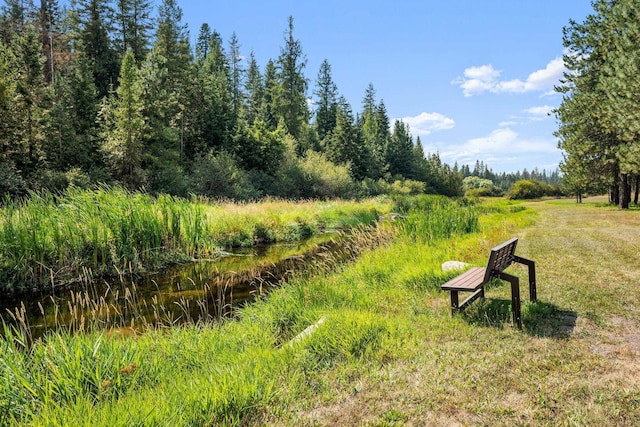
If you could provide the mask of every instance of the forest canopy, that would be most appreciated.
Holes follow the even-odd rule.
[[[340,94],[328,60],[324,60],[313,81],[307,77],[307,62],[301,42],[296,37],[293,17],[289,17],[278,57],[258,65],[254,53],[241,53],[239,39],[234,33],[227,42],[207,23],[200,27],[194,47],[189,44],[189,33],[176,0],[163,0],[155,11],[150,0],[77,0],[64,7],[56,0],[29,1],[8,0],[0,12],[0,194],[19,195],[31,190],[61,191],[70,185],[86,187],[101,183],[176,195],[196,194],[245,200],[267,195],[286,197],[348,197],[392,191],[416,191],[456,195],[462,193],[462,175],[440,161],[438,154],[424,154],[419,138],[414,141],[407,124],[400,121],[390,122],[384,102],[377,99],[373,84],[366,87],[358,114]]]

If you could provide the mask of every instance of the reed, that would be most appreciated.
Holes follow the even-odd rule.
[[[332,228],[337,228],[376,221],[377,216],[390,210],[393,203],[380,199],[363,202],[291,202],[270,200],[249,204],[216,203],[197,199],[187,200],[164,195],[156,197],[142,193],[133,193],[120,188],[103,187],[93,191],[71,189],[59,197],[48,193],[31,193],[28,198],[18,201],[7,201],[0,211],[0,292],[7,293],[54,287],[75,282],[85,273],[96,277],[152,270],[184,258],[210,257],[223,248],[252,245],[258,242],[291,241]]]

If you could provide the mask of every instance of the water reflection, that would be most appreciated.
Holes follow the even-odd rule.
[[[62,328],[72,331],[85,330],[90,327],[117,328],[121,331],[129,331],[150,326],[170,326],[186,322],[209,321],[232,315],[235,309],[259,297],[286,280],[293,274],[308,270],[323,264],[328,257],[335,261],[339,259],[340,243],[335,234],[322,234],[297,243],[267,245],[224,253],[219,258],[172,266],[159,274],[151,274],[135,280],[123,279],[108,283],[83,285],[80,289],[56,290],[55,294],[4,302],[0,308],[4,320],[27,327],[33,339],[39,337],[48,330]]]

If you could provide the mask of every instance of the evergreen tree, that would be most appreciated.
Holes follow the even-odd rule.
[[[149,121],[152,131],[148,136],[145,154],[145,166],[149,172],[150,186],[155,189],[163,188],[172,193],[180,193],[185,182],[180,183],[176,181],[177,174],[181,173],[181,162],[184,158],[189,144],[190,120],[196,114],[193,110],[193,92],[201,89],[193,89],[195,80],[187,28],[182,22],[182,11],[175,0],[163,0],[158,10],[158,22],[155,42],[147,59],[149,63],[143,66],[143,80],[145,87],[145,118]]]
[[[163,56],[166,60],[166,66],[169,80],[179,88],[185,84],[184,78],[188,77],[188,70],[191,63],[191,57],[188,37],[188,33],[186,25],[182,23],[182,11],[175,0],[163,0],[158,11],[159,16],[155,43],[153,48],[157,54]]]
[[[259,119],[264,122],[269,130],[273,131],[278,127],[279,121],[277,114],[276,100],[279,99],[281,91],[281,87],[277,79],[277,71],[273,61],[269,60],[266,64],[264,78],[264,96],[259,115]]]
[[[18,61],[10,45],[0,39],[0,116],[3,118],[0,121],[0,162],[7,164],[14,161],[20,151],[15,143],[16,139],[15,133],[17,129],[19,118],[16,104],[14,101],[17,97],[18,65]]]
[[[262,76],[253,52],[251,52],[249,60],[249,65],[247,73],[247,78],[245,82],[245,100],[246,104],[244,109],[245,113],[245,121],[250,125],[252,125],[260,113],[261,106],[264,100],[264,85]]]
[[[99,98],[106,96],[110,88],[117,83],[117,79],[119,66],[116,52],[110,37],[112,29],[112,18],[113,11],[107,0],[78,0],[75,12],[77,31],[77,47],[82,50],[82,54],[91,59],[92,71]]]
[[[278,69],[277,75],[281,90],[275,100],[278,116],[283,120],[288,132],[299,142],[303,134],[304,127],[308,123],[309,115],[309,111],[307,105],[306,92],[308,83],[304,75],[304,69],[306,65],[306,59],[303,53],[300,42],[294,38],[293,32],[294,28],[293,23],[293,17],[289,17],[288,28],[285,39],[285,46],[281,49],[281,53],[277,61]]]
[[[9,68],[16,70],[14,75],[15,81],[11,86],[15,91],[12,95],[10,110],[12,125],[7,139],[10,153],[15,153],[15,164],[19,171],[26,177],[36,173],[38,165],[44,158],[42,146],[45,137],[44,129],[48,107],[47,91],[43,80],[42,69],[44,58],[41,54],[41,47],[36,28],[32,25],[26,25],[23,34],[12,39],[10,57],[14,62],[9,64]]]
[[[208,55],[210,51],[211,46],[211,42],[213,34],[210,25],[207,23],[203,23],[200,28],[195,47],[196,57],[197,62],[203,61]]]
[[[389,124],[385,105],[381,100],[380,106],[375,104],[375,90],[372,84],[368,84],[362,103],[363,111],[359,121],[364,143],[371,154],[371,161],[369,167],[369,177],[375,179],[383,177],[386,170],[386,150],[389,137]]]
[[[315,119],[315,127],[320,141],[324,140],[333,131],[336,126],[336,122],[338,105],[337,101],[338,92],[336,84],[333,81],[331,73],[331,66],[326,59],[321,64],[316,83],[316,89],[314,93],[317,97]]]
[[[8,45],[13,38],[22,35],[29,20],[29,14],[33,13],[34,7],[32,1],[16,0],[5,0],[4,4],[0,10],[0,40],[4,41]]]
[[[387,153],[391,137],[390,126],[390,122],[384,102],[381,100],[376,108],[375,121],[375,136],[369,135],[364,138],[370,138],[365,142],[369,145],[372,158],[371,163],[372,165],[370,178],[381,178],[389,172],[389,165],[387,161]]]
[[[421,140],[419,136],[417,136],[413,152],[413,160],[412,175],[413,179],[427,183],[431,182],[431,172],[428,161],[425,155]],[[454,168],[454,172],[457,171],[457,162]]]
[[[53,80],[55,69],[54,40],[54,34],[59,32],[58,28],[59,12],[58,2],[55,0],[41,0],[39,15],[40,39],[42,47],[42,52],[45,57],[45,62],[43,68],[44,77],[46,82],[49,83]]]
[[[604,19],[610,12],[610,3],[605,1],[598,1],[594,3],[596,13],[588,16],[582,24],[572,21],[564,30],[563,43],[570,53],[564,56],[564,61],[569,72],[565,73],[563,84],[556,89],[563,94],[563,100],[556,112],[560,125],[556,134],[560,139],[559,147],[565,152],[565,159],[561,165],[564,173],[576,177],[589,177],[591,187],[611,186],[618,180],[619,164],[615,154],[619,145],[618,136],[606,128],[602,122],[604,101],[607,97],[600,84],[601,72],[609,52],[614,48]],[[615,191],[612,199],[619,201]]]
[[[197,75],[198,84],[194,87],[193,99],[199,100],[198,106],[194,110],[196,121],[193,127],[199,132],[195,135],[197,143],[192,154],[205,153],[213,148],[217,150],[224,149],[233,154],[237,149],[231,145],[236,119],[233,112],[233,100],[230,88],[230,73],[226,56],[222,44],[222,40],[218,33],[214,32],[211,36],[209,43],[209,52],[203,62],[198,66]]]
[[[230,89],[232,101],[232,108],[233,114],[236,119],[240,116],[243,103],[242,81],[242,77],[244,73],[241,64],[242,59],[240,51],[240,45],[237,37],[234,31],[231,37],[229,44],[228,60],[230,80]]]
[[[115,43],[120,57],[124,56],[130,49],[134,55],[137,64],[141,64],[148,53],[149,49],[151,31],[153,30],[153,25],[151,17],[152,9],[152,4],[150,0],[115,0],[115,20],[116,32]]]
[[[328,138],[326,149],[327,158],[332,162],[336,164],[348,164],[353,178],[358,179],[363,179],[366,175],[366,155],[363,151],[363,145],[357,128],[355,125],[353,115],[350,106],[343,97],[340,97],[336,120],[336,125],[333,131]]]
[[[389,171],[393,176],[398,175],[408,178],[412,178],[413,150],[414,148],[412,139],[407,125],[397,119],[394,124],[394,128],[393,133],[390,139],[387,151],[387,160],[389,167]]]
[[[115,99],[107,102],[103,110],[105,121],[105,142],[103,150],[112,169],[114,176],[129,188],[136,189],[145,184],[142,168],[142,161],[143,139],[145,134],[141,91],[135,57],[132,51],[128,51],[123,58],[119,80],[119,84]]]

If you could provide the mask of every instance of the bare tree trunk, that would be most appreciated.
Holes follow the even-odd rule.
[[[621,194],[620,194],[618,206],[621,209],[628,209],[630,200],[630,188],[628,180],[628,175],[625,173],[621,173],[620,176],[620,186],[619,184]]]

